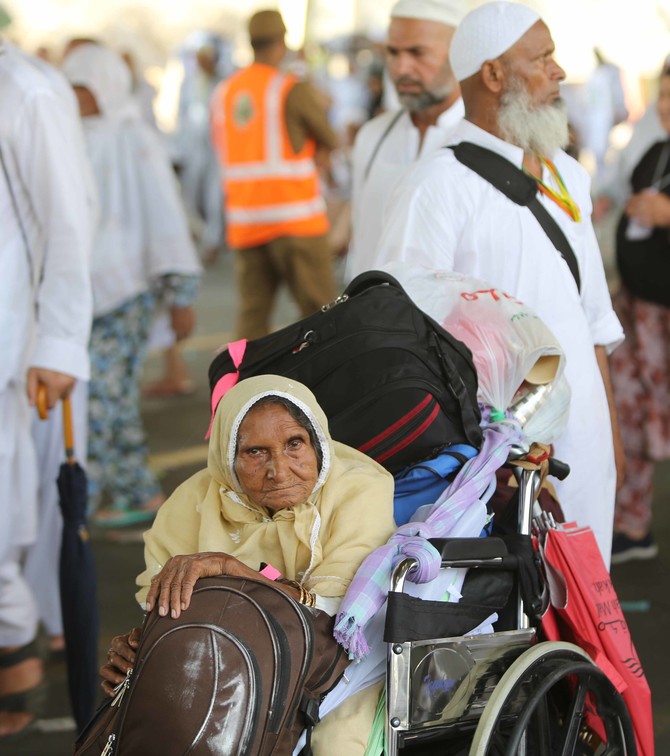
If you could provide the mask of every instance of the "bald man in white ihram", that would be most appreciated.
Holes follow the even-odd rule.
[[[455,28],[465,13],[465,0],[398,0],[392,8],[386,47],[386,66],[403,108],[381,114],[363,125],[356,137],[352,157],[352,236],[346,261],[345,277],[347,281],[371,267],[381,232],[384,207],[393,188],[408,166],[446,144],[449,135],[464,113],[460,91],[449,62],[449,49]]]
[[[471,142],[495,153],[537,180],[539,201],[567,238],[577,260],[581,282],[580,290],[567,264],[528,207],[517,205],[489,182],[457,160],[452,149],[445,148],[410,169],[387,203],[384,231],[375,260],[377,266],[396,260],[433,269],[453,270],[479,278],[520,298],[535,310],[559,339],[567,358],[567,376],[573,393],[567,429],[555,444],[555,455],[571,465],[571,476],[556,487],[566,517],[593,528],[605,563],[609,565],[611,546],[615,487],[624,467],[620,439],[611,400],[607,355],[623,338],[622,328],[612,309],[602,263],[591,221],[590,179],[582,167],[561,149],[568,143],[567,120],[559,86],[565,75],[554,59],[554,45],[548,28],[535,11],[518,3],[496,2],[480,6],[465,17],[452,38],[451,65],[460,84],[466,115],[453,134],[450,143]]]

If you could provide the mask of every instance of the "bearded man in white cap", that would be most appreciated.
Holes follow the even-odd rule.
[[[602,261],[591,222],[590,179],[582,167],[561,149],[568,143],[567,119],[559,87],[565,75],[554,59],[554,46],[548,27],[532,9],[517,3],[495,2],[480,6],[465,17],[451,41],[451,64],[461,87],[466,116],[453,133],[449,144],[470,143],[489,150],[518,176],[521,169],[537,183],[520,176],[566,238],[575,256],[582,287],[530,208],[516,203],[489,181],[459,161],[448,147],[409,170],[387,203],[385,228],[375,260],[377,267],[393,259],[434,269],[454,270],[481,279],[516,296],[532,307],[553,331],[565,351],[572,398],[568,427],[555,444],[555,455],[571,465],[571,476],[557,487],[566,518],[593,527],[604,561],[609,564],[617,470],[622,476],[623,456],[611,397],[607,353],[623,340],[622,328],[611,307]]]
[[[346,262],[345,277],[347,281],[359,273],[371,268],[377,244],[382,231],[383,209],[393,187],[406,168],[419,158],[442,147],[447,141],[448,135],[464,114],[460,91],[449,62],[449,48],[456,26],[464,14],[464,0],[398,0],[392,8],[386,48],[386,65],[402,108],[381,114],[364,125],[356,136],[352,160],[352,236]]]

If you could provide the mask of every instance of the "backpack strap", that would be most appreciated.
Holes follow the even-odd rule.
[[[470,142],[463,142],[457,145],[448,146],[459,161],[485,179],[516,204],[527,207],[534,215],[549,239],[567,263],[579,291],[581,291],[581,283],[578,262],[571,246],[565,235],[555,220],[542,204],[537,195],[537,183],[502,155]]]

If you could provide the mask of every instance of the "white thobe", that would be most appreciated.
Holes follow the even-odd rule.
[[[191,216],[202,220],[201,239],[201,251],[207,252],[220,245],[224,237],[224,218],[220,168],[216,158],[210,135],[210,102],[213,93],[220,81],[219,76],[210,76],[199,70],[184,80],[180,93],[177,128],[175,134],[175,149],[177,153],[177,160],[181,165],[180,179],[184,200]]]
[[[407,168],[420,158],[438,150],[448,142],[448,137],[464,114],[463,102],[460,98],[440,116],[436,124],[428,128],[421,142],[420,133],[407,111],[383,113],[366,123],[357,134],[352,155],[352,235],[345,267],[345,278],[347,282],[363,271],[371,269],[377,245],[383,229],[383,213],[388,198]]]
[[[25,372],[30,365],[58,371],[83,379],[89,378],[87,349],[91,319],[91,296],[88,265],[93,221],[85,153],[79,120],[70,87],[54,69],[0,40],[0,146],[4,168],[0,167],[0,404],[0,622],[0,646],[18,645],[31,639],[30,614],[22,609],[28,602],[13,561],[19,547],[29,544],[35,535],[37,467],[30,432],[31,415],[25,394]]]
[[[573,393],[567,428],[555,445],[556,456],[570,464],[572,472],[566,481],[557,485],[560,501],[567,518],[592,527],[605,561],[609,565],[616,477],[609,410],[602,378],[595,358],[594,345],[605,345],[610,351],[624,338],[621,326],[612,309],[601,258],[590,219],[589,177],[579,164],[560,150],[553,159],[573,199],[581,207],[582,222],[574,222],[555,203],[541,195],[541,201],[565,233],[577,257],[581,278],[581,295],[567,265],[528,208],[516,205],[484,179],[457,161],[452,151],[446,149],[418,163],[398,186],[387,204],[384,233],[377,252],[376,266],[395,259],[433,269],[454,270],[486,281],[516,296],[533,308],[558,338],[566,355],[566,374]],[[524,152],[463,120],[452,134],[451,143],[470,141],[495,151],[521,168]],[[553,183],[545,168],[544,183]]]
[[[100,219],[95,235],[91,265],[95,317],[108,314],[153,286],[160,276],[171,273],[187,275],[199,275],[201,268],[191,237],[177,182],[164,147],[156,134],[132,113],[127,117],[116,119],[97,116],[86,118],[84,124],[85,139],[100,199]]]

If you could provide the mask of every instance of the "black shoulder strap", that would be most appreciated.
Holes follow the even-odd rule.
[[[578,263],[573,250],[564,234],[554,219],[538,199],[536,182],[501,155],[478,145],[468,142],[463,142],[457,145],[449,146],[459,161],[488,181],[497,189],[518,205],[525,206],[533,213],[554,246],[565,260],[576,282],[578,291],[582,290]]]
[[[364,171],[363,182],[367,181],[373,164],[382,145],[405,111],[401,109],[392,119],[376,144],[374,149]]]

